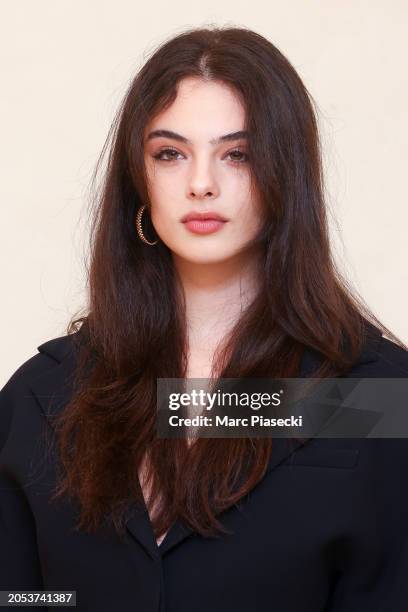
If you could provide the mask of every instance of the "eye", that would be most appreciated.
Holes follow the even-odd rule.
[[[157,159],[160,161],[169,162],[177,160],[177,155],[182,155],[175,149],[171,148],[167,148],[161,149],[157,154],[153,155],[153,159]],[[227,157],[232,156],[231,162],[235,163],[245,163],[248,159],[248,155],[244,152],[239,149],[235,149],[227,153]]]
[[[176,150],[171,148],[165,148],[158,152],[157,154],[153,155],[154,158],[159,160],[161,161],[170,162],[176,160],[176,155],[180,153]],[[165,155],[170,154],[169,158],[166,159],[163,155],[164,153]]]
[[[239,149],[233,149],[235,150],[229,152],[226,156],[233,156],[232,161],[235,163],[244,163],[249,160],[248,159],[248,155]],[[244,159],[241,158],[244,157]],[[238,159],[237,157],[238,154]]]

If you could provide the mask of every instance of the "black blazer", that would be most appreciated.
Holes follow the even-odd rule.
[[[408,444],[406,439],[352,438],[333,439],[314,438],[303,444],[277,437],[266,475],[247,497],[225,511],[220,519],[232,534],[215,539],[203,538],[178,521],[158,548],[146,509],[127,520],[126,539],[122,543],[111,528],[98,536],[72,531],[76,508],[68,501],[52,507],[47,499],[55,482],[55,455],[44,456],[44,436],[53,434],[46,415],[61,410],[68,400],[71,389],[69,381],[75,362],[71,335],[44,342],[36,354],[19,367],[0,392],[0,590],[77,590],[77,610],[89,612],[301,612],[407,612],[408,606]],[[377,333],[372,337],[348,376],[392,378],[408,377],[408,353]],[[302,365],[302,375],[306,375],[316,359],[311,350],[306,350]]]

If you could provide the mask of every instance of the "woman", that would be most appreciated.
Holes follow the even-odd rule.
[[[405,439],[311,439],[305,443],[279,438],[196,439],[192,447],[187,438],[161,439],[156,436],[156,383],[158,378],[407,377],[408,350],[350,290],[332,260],[328,236],[318,132],[311,96],[286,58],[265,37],[244,28],[191,29],[172,38],[155,51],[133,80],[115,121],[102,190],[97,196],[92,235],[88,313],[72,321],[65,336],[47,341],[14,373],[1,392],[1,507],[4,562],[0,580],[2,590],[75,590],[78,610],[206,611],[367,612],[407,609],[408,537],[407,533],[408,495],[405,484],[408,467],[408,448]]]

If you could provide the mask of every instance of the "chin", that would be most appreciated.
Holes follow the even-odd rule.
[[[187,253],[179,253],[178,256],[186,261],[197,264],[221,264],[225,261],[233,257],[234,253],[230,252],[217,252],[214,248],[212,253],[208,252],[208,247],[204,247],[200,253],[192,253],[191,251]],[[203,252],[205,248],[207,252]]]

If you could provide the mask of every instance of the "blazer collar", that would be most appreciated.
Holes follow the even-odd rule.
[[[59,337],[47,341],[38,346],[38,351],[51,357],[55,363],[52,367],[31,381],[30,386],[44,413],[47,417],[57,414],[68,402],[72,395],[73,390],[72,383],[76,363],[73,336],[79,334],[78,339],[82,334],[82,327],[76,334]],[[158,548],[146,506],[141,508],[135,504],[131,509],[130,517],[126,522],[126,527],[129,532],[151,557],[156,560],[189,536],[193,534],[193,530],[178,520],[172,526],[160,546]],[[302,440],[282,438],[275,438],[273,442],[273,449],[266,473],[271,472],[291,454],[309,440]],[[356,366],[376,361],[379,355],[378,350],[381,334],[369,323],[366,345],[355,365]],[[302,359],[300,377],[305,377],[319,365],[319,354],[306,347]],[[321,414],[320,429],[332,414]],[[139,480],[134,485],[140,488]]]

